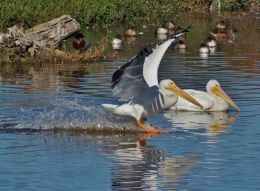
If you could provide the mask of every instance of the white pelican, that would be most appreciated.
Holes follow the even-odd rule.
[[[180,97],[177,103],[170,109],[176,110],[197,111],[224,111],[228,110],[229,106],[230,105],[237,110],[240,111],[239,107],[235,104],[232,100],[224,91],[221,87],[219,82],[215,80],[209,80],[206,86],[206,88],[207,92],[190,89],[183,90],[198,101],[203,107],[203,109],[192,104],[191,104],[185,100]]]
[[[147,127],[143,122],[148,115],[152,114],[164,109],[168,109],[177,102],[179,96],[201,107],[202,107],[198,102],[178,87],[176,85],[172,80],[167,79],[161,81],[159,86],[158,79],[158,70],[161,59],[169,46],[175,41],[178,36],[187,31],[188,30],[184,30],[153,49],[146,47],[141,50],[138,54],[121,67],[115,71],[112,77],[112,90],[114,95],[119,97],[121,100],[127,102],[121,105],[103,104],[102,105],[105,109],[117,115],[130,117],[134,119],[136,124],[141,130],[148,133],[159,133],[159,129],[152,129]]]

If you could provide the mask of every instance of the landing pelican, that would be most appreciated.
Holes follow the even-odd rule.
[[[202,108],[202,106],[194,99],[178,87],[172,80],[166,79],[158,83],[158,70],[160,62],[167,49],[176,39],[179,36],[188,30],[183,30],[154,49],[146,47],[142,49],[139,53],[118,69],[114,73],[112,77],[112,91],[114,96],[118,96],[121,100],[126,102],[122,105],[102,104],[102,105],[106,110],[117,115],[130,117],[134,119],[136,124],[140,129],[142,131],[149,133],[160,133],[160,129],[151,129],[143,123],[148,115],[153,114],[164,109],[167,109],[174,105],[177,101],[179,96]]]
[[[224,91],[221,87],[219,82],[215,80],[209,80],[206,86],[206,88],[207,92],[190,89],[183,90],[199,102],[203,107],[203,109],[191,104],[185,100],[180,97],[177,103],[170,109],[176,110],[197,111],[224,111],[228,110],[229,106],[230,105],[238,111],[240,111],[239,107],[235,104],[232,100]]]

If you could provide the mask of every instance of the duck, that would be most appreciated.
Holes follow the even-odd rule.
[[[90,41],[89,41],[85,39],[83,34],[81,32],[77,32],[74,36],[74,38],[72,44],[77,53],[79,53],[88,49],[91,45]]]
[[[202,43],[200,46],[199,51],[200,53],[204,53],[205,55],[205,53],[208,54],[210,50],[209,49],[208,45],[206,43]]]
[[[222,20],[218,22],[215,26],[211,33],[211,35],[216,41],[220,42],[224,42],[229,41],[232,37],[232,36],[228,31],[227,27],[224,21]]]
[[[186,45],[184,41],[185,40],[179,40],[177,48],[180,49],[186,49]]]
[[[115,50],[120,50],[122,47],[123,41],[121,35],[117,34],[116,37],[115,36],[112,40],[112,48]]]
[[[125,31],[124,36],[129,37],[135,37],[137,34],[136,29],[135,31],[134,27],[130,27]]]
[[[220,32],[226,30],[227,27],[226,26],[225,22],[223,20],[219,21],[217,24],[216,22],[215,29],[218,30]]]
[[[163,34],[167,35],[168,34],[168,30],[166,26],[167,25],[162,24],[164,25],[161,25],[157,26],[155,30],[155,34],[159,35],[157,34]]]
[[[202,59],[207,59],[209,55],[210,50],[206,43],[202,43],[200,46],[199,50],[200,56]]]
[[[209,36],[207,39],[206,45],[210,48],[215,48],[217,45],[217,43],[214,37],[213,36]]]
[[[175,29],[175,25],[173,21],[174,20],[169,20],[166,24],[166,28],[169,30],[174,30]]]

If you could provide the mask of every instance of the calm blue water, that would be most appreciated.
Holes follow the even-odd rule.
[[[206,58],[201,58],[197,51],[198,46],[207,36],[215,21],[211,19],[192,19],[193,28],[187,36],[187,49],[184,54],[173,48],[169,49],[162,62],[159,73],[160,78],[171,78],[182,88],[204,89],[208,79],[217,79],[225,90],[240,108],[241,112],[237,113],[233,110],[226,112],[211,112],[202,113],[165,111],[149,118],[150,123],[169,132],[156,136],[151,136],[134,133],[120,133],[108,131],[96,133],[83,130],[92,129],[109,129],[118,130],[135,128],[134,124],[127,119],[114,116],[103,111],[99,104],[104,103],[117,103],[117,99],[112,97],[110,86],[110,81],[113,71],[131,57],[142,47],[149,42],[155,40],[152,25],[140,30],[144,31],[144,35],[139,35],[135,41],[128,45],[125,40],[125,46],[114,62],[107,62],[88,65],[84,64],[43,63],[33,65],[0,63],[0,190],[161,190],[210,190],[214,191],[225,190],[233,191],[244,190],[252,191],[260,189],[260,71],[260,44],[259,21],[243,20],[228,20],[230,25],[238,30],[234,42],[220,44],[215,53]],[[94,33],[87,31],[93,40],[97,35],[101,35],[104,31]],[[177,23],[182,24],[187,23],[187,19],[177,18]]]

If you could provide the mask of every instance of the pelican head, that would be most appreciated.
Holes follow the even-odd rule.
[[[201,108],[203,108],[203,106],[201,104],[188,94],[177,86],[173,81],[169,79],[164,79],[166,80],[162,80],[159,85],[161,90],[167,95],[169,96],[172,95],[176,95],[182,97],[188,101]]]
[[[238,111],[240,111],[239,107],[235,104],[231,98],[227,95],[221,87],[219,82],[216,80],[209,80],[209,81],[206,86],[206,89],[208,93],[209,94],[223,98],[225,101]]]

